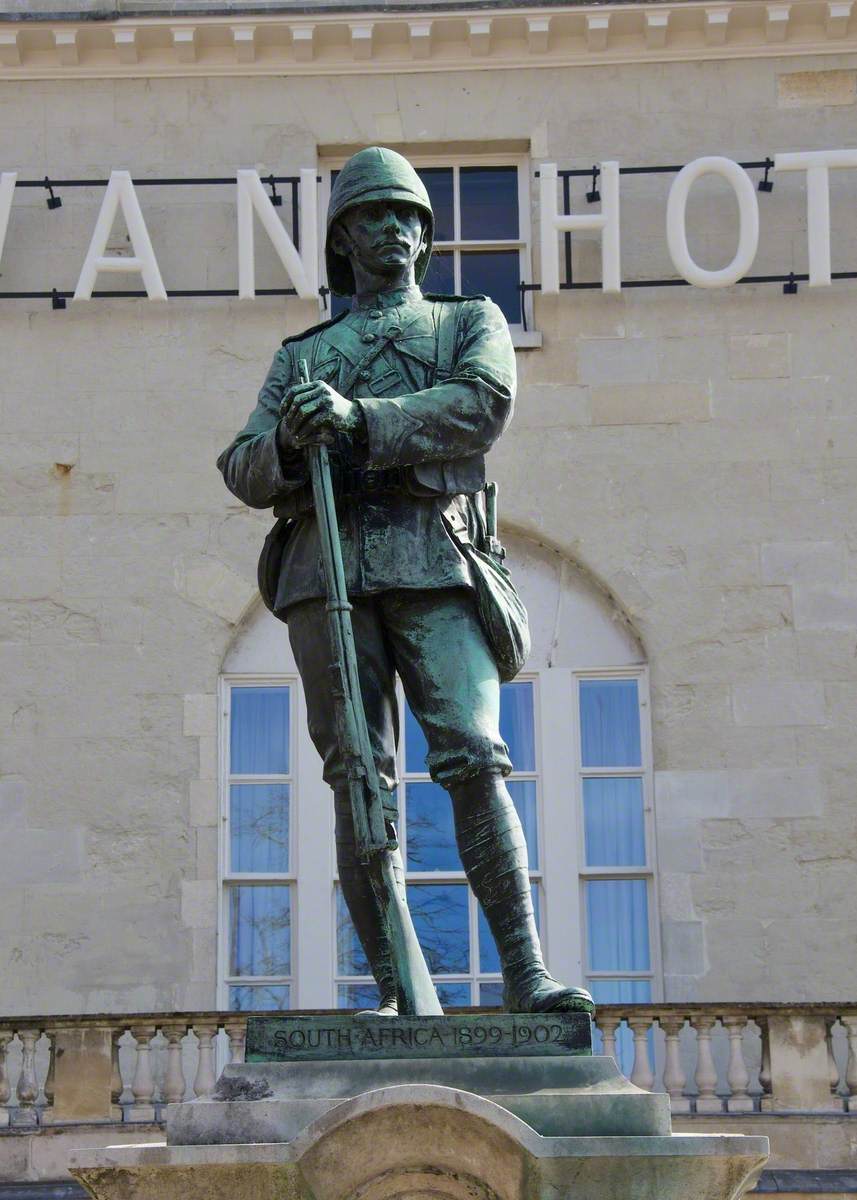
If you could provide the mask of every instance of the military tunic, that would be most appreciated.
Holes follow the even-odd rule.
[[[389,815],[394,817],[398,731],[397,674],[429,744],[427,764],[433,779],[447,786],[487,769],[511,771],[508,750],[499,734],[499,677],[479,619],[467,562],[441,519],[442,506],[457,505],[466,511],[485,482],[484,455],[511,418],[515,389],[515,360],[507,325],[498,307],[486,298],[424,297],[418,286],[356,299],[348,313],[286,342],[277,353],[248,424],[217,461],[229,489],[244,502],[293,519],[282,562],[274,609],[286,622],[304,687],[311,736],[324,762],[324,778],[333,788],[345,782],[328,682],[330,653],[324,599],[326,592],[305,453],[279,449],[276,433],[284,391],[299,380],[298,361],[306,359],[311,380],[323,380],[361,406],[366,432],[358,445],[339,437],[330,455],[335,478],[340,478],[337,510],[367,724]],[[355,472],[375,472],[386,488],[348,488]]]
[[[326,594],[305,454],[278,450],[276,432],[285,389],[299,381],[298,360],[307,359],[311,379],[325,381],[360,404],[366,423],[366,445],[355,456],[343,438],[331,452],[335,467],[380,469],[401,468],[401,486],[377,492],[370,490],[337,505],[348,591],[351,598],[395,588],[420,589],[471,586],[467,564],[443,527],[437,498],[478,493],[484,483],[484,454],[510,420],[515,390],[515,360],[507,325],[498,307],[483,297],[466,299],[428,298],[416,286],[357,300],[346,315],[286,342],[277,353],[248,423],[217,462],[231,491],[251,507],[274,507],[275,514],[296,518],[282,564],[276,607],[286,620],[290,605]],[[453,323],[448,362],[437,362],[443,320]]]

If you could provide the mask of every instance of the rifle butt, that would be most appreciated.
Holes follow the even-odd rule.
[[[377,896],[382,908],[391,943],[392,958],[396,966],[397,981],[402,1003],[407,1014],[424,1016],[443,1015],[443,1010],[417,938],[410,912],[396,880],[391,854],[386,851],[377,856],[372,865],[372,876]]]

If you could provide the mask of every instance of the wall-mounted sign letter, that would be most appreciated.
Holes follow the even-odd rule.
[[[559,213],[557,195],[557,167],[555,163],[542,164],[540,168],[541,272],[541,290],[543,294],[557,294],[559,290],[559,264],[558,233],[569,231],[595,231],[600,233],[602,254],[602,291],[618,294],[621,290],[619,169],[617,161],[600,163],[601,212],[597,213],[564,215]]]
[[[98,272],[141,273],[146,291],[150,300],[167,300],[167,295],[129,171],[112,171],[74,295],[73,300],[90,300]],[[133,256],[105,255],[106,247],[118,208],[121,208],[134,254]]]
[[[17,176],[17,172],[2,172],[0,176],[0,261],[2,256]]]
[[[735,162],[725,157],[711,156],[697,159],[686,165],[677,175],[670,190],[667,207],[666,230],[669,253],[676,270],[690,283],[703,288],[719,288],[733,285],[748,272],[756,256],[759,238],[759,212],[754,186],[746,172]],[[686,209],[689,193],[694,181],[706,174],[717,174],[729,183],[735,193],[739,210],[739,234],[737,251],[731,263],[719,270],[708,270],[701,267],[692,259],[687,245]]]
[[[238,232],[239,299],[252,299],[255,295],[254,228],[254,211],[258,216],[300,298],[318,300],[318,245],[316,188],[317,174],[315,168],[300,170],[300,254],[282,224],[256,170],[239,169],[237,173],[237,210]]]
[[[857,168],[857,149],[790,153],[777,153],[774,157],[775,171],[805,170],[807,174],[807,220],[809,275],[809,287],[830,285],[831,281],[829,169]]]

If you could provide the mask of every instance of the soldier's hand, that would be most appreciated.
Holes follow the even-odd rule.
[[[284,421],[280,420],[277,429],[277,440],[280,450],[285,453],[294,452],[300,449],[286,426]]]
[[[286,391],[281,406],[281,428],[296,447],[322,443],[329,444],[334,440],[334,434],[338,432],[353,436],[362,429],[363,419],[359,406],[344,397],[322,380],[294,385]]]

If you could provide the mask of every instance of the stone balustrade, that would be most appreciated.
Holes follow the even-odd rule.
[[[24,1130],[40,1126],[84,1123],[155,1122],[161,1120],[165,1104],[212,1094],[219,1070],[227,1063],[243,1061],[246,1014],[206,1013],[184,1014],[146,1014],[129,1016],[33,1017],[0,1021],[0,1125]]]
[[[840,1004],[703,1004],[601,1005],[596,1020],[603,1053],[615,1056],[631,1081],[643,1089],[668,1092],[673,1114],[768,1113],[857,1112],[857,1006]]]
[[[668,1092],[674,1114],[857,1113],[857,1004],[809,1004],[655,1004],[601,1005],[597,1015],[596,1050],[616,1057],[632,1082],[643,1089]],[[0,1127],[22,1130],[81,1123],[149,1123],[161,1121],[165,1104],[210,1095],[223,1065],[243,1060],[247,1013],[199,1013],[36,1017],[0,1019]]]

